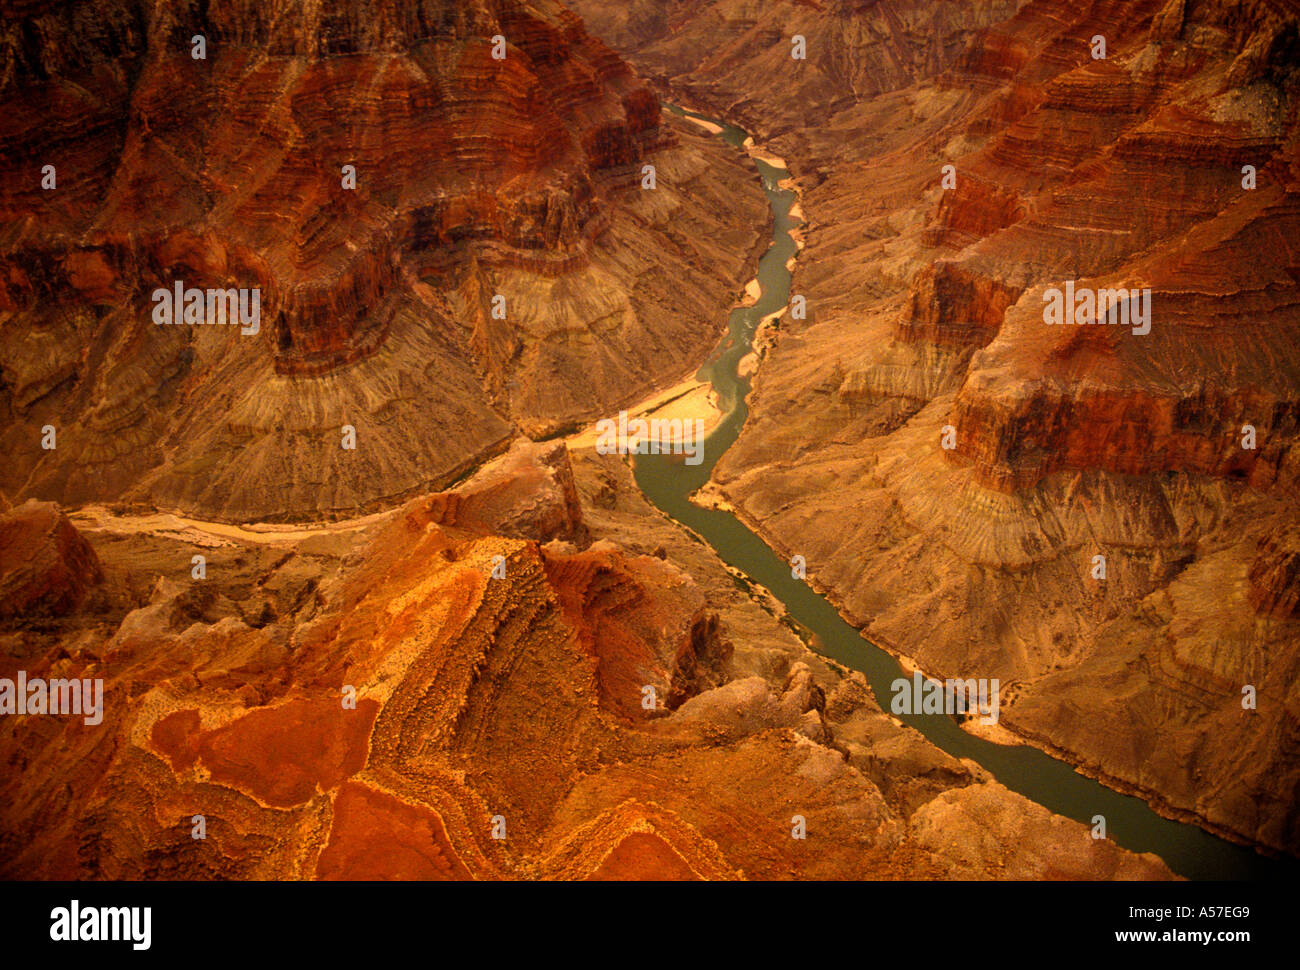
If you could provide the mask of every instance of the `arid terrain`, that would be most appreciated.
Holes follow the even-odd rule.
[[[1170,813],[1253,842],[1300,852],[1300,525],[1296,516],[1300,403],[1300,176],[1296,121],[1300,46],[1297,4],[1207,2],[768,4],[757,19],[746,3],[630,4],[616,13],[595,0],[576,0],[574,7],[644,75],[715,114],[737,118],[788,160],[803,189],[807,243],[794,288],[809,301],[806,321],[785,318],[757,377],[747,429],[717,469],[722,492],[776,549],[807,557],[810,575],[874,641],[908,657],[933,676],[996,676],[1012,686],[1001,724]],[[1044,326],[1042,292],[1069,279],[1094,287],[1150,287],[1153,311],[1148,335],[1116,327]],[[807,36],[808,61],[789,62],[787,35]],[[1258,709],[1242,710],[1244,686],[1257,688]],[[1094,555],[1106,557],[1106,580],[1094,579]],[[1106,59],[1091,56],[1094,36],[1106,38]],[[943,187],[943,165],[954,166],[955,188]],[[1243,166],[1253,166],[1256,187],[1245,189]],[[984,25],[969,47],[955,40]]]
[[[644,503],[621,460],[590,454],[571,465],[566,446],[522,443],[455,491],[423,496],[362,526],[238,533],[181,520],[146,522],[89,511],[73,525],[50,505],[28,503],[0,520],[3,561],[6,599],[29,605],[5,633],[7,666],[25,665],[30,677],[105,677],[106,716],[100,727],[56,718],[8,719],[1,737],[8,773],[28,782],[5,788],[1,847],[8,878],[1168,878],[1155,857],[1134,855],[998,785],[977,766],[950,758],[879,710],[862,680],[821,661],[755,599],[738,589],[718,559]],[[42,589],[68,589],[67,576],[88,577],[75,605]],[[190,555],[199,548],[207,557],[208,580],[189,581]],[[795,815],[806,820],[807,840],[789,837]],[[647,684],[657,692],[653,711],[641,705]],[[192,838],[197,815],[204,816],[206,839]],[[504,577],[492,578],[495,555],[503,557]]]
[[[793,285],[808,314],[778,313],[755,337],[749,420],[707,489],[784,557],[806,556],[809,578],[871,640],[934,677],[1000,678],[1002,728],[1157,808],[1240,843],[1300,856],[1300,519],[1300,295],[1299,13],[1292,3],[832,2],[472,0],[23,3],[0,20],[0,411],[0,678],[102,680],[104,717],[0,716],[0,878],[30,879],[1173,879],[1171,868],[1007,788],[976,761],[954,757],[882,707],[862,673],[823,657],[773,597],[644,497],[627,456],[597,453],[594,421],[646,402],[716,420],[718,400],[691,378],[720,341],[772,236],[772,213],[751,156],[663,108],[675,103],[742,125],[793,174],[801,222]],[[1045,325],[1043,292],[1065,284],[1151,289],[1151,329]],[[261,290],[261,328],[156,325],[152,293],[175,283]]]
[[[221,2],[197,20],[168,4],[119,3],[90,34],[75,19],[97,5],[69,2],[26,22],[18,12],[7,29],[6,116],[0,123],[0,210],[6,271],[0,282],[7,416],[0,444],[13,458],[0,473],[0,490],[72,502],[114,501],[179,508],[230,521],[319,518],[445,485],[503,448],[515,433],[545,434],[635,400],[694,369],[716,340],[715,328],[763,238],[764,201],[734,188],[749,177],[742,159],[684,125],[681,137],[663,122],[655,95],[558,4],[330,4],[349,17],[335,20],[314,5]],[[229,328],[156,327],[149,294],[177,280],[194,287],[261,287],[263,332],[245,337]],[[56,450],[29,447],[48,423],[59,432]],[[511,36],[515,56],[493,60],[490,38]],[[661,189],[642,191],[642,165],[654,164]],[[55,165],[55,190],[33,177],[46,162]],[[357,452],[339,449],[343,426],[356,430]],[[189,37],[207,37],[206,60],[192,58]],[[355,168],[355,188],[344,188],[346,164]]]

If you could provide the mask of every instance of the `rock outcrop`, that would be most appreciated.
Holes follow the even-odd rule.
[[[102,569],[94,551],[54,504],[30,501],[0,516],[0,619],[65,616],[82,605],[89,590],[103,579]]]
[[[0,871],[8,878],[608,879],[926,877],[1168,878],[1162,863],[1092,839],[1086,827],[1046,812],[936,749],[877,709],[862,679],[828,667],[734,584],[720,561],[638,499],[627,468],[614,458],[585,458],[576,475],[563,446],[518,448],[505,463],[519,471],[511,491],[497,465],[451,492],[421,497],[379,518],[304,530],[239,531],[218,525],[138,531],[138,519],[84,520],[113,584],[152,564],[164,577],[138,596],[120,588],[108,612],[68,614],[58,630],[26,632],[22,659],[6,651],[0,674],[104,679],[103,723],[51,716],[0,718],[0,765],[20,783],[0,788]],[[517,508],[565,506],[576,492],[580,526],[597,540],[584,549],[556,535],[553,516],[520,519]],[[582,503],[597,488],[613,488],[615,502],[586,523]],[[609,539],[612,533],[641,537],[671,551],[668,561]],[[201,542],[209,553],[206,579],[188,577],[189,553]],[[805,821],[808,839],[791,838],[796,813]],[[881,764],[926,766],[891,775]],[[0,618],[0,638],[13,636],[13,621]],[[669,560],[691,561],[699,582]]]

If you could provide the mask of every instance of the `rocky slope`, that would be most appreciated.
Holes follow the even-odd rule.
[[[953,4],[836,4],[752,15],[743,4],[708,3],[692,18],[606,23],[609,40],[663,84],[718,112],[736,112],[786,156],[802,184],[809,229],[794,288],[810,302],[807,322],[785,318],[756,383],[749,426],[716,473],[726,493],[778,549],[806,556],[812,574],[871,637],[937,675],[995,677],[1010,685],[1001,723],[1122,788],[1140,791],[1162,810],[1252,842],[1300,853],[1300,706],[1294,565],[1300,402],[1297,123],[1300,9],[1293,3],[1119,2],[1083,5],[1035,0],[1009,11],[995,4],[959,5],[986,25],[963,49],[927,60],[906,28],[909,18],[955,16]],[[1069,282],[1093,289],[1150,288],[1151,329],[1045,324],[1044,294]],[[840,55],[810,42],[808,62],[776,69],[795,31],[814,37],[849,24],[889,36],[907,70],[876,72],[874,88],[829,71]],[[840,96],[804,97],[834,76]],[[718,46],[707,24],[728,23],[728,42]],[[1091,56],[1094,36],[1106,38],[1106,58]],[[1245,688],[1257,691],[1257,709],[1242,709]],[[743,65],[770,61],[767,79]]]
[[[766,134],[795,133],[840,111],[946,69],[963,53],[972,31],[1006,19],[1023,6],[1025,0],[832,0],[816,3],[782,0],[758,4],[742,0],[636,0],[614,4],[593,0],[569,0],[590,31],[633,60],[639,74],[665,82],[695,100],[726,107],[727,117]],[[805,41],[804,58],[793,58],[795,37]],[[871,138],[871,132],[856,132],[859,137]]]
[[[920,878],[1168,878],[1158,859],[1133,855],[1001,787],[975,766],[956,761],[878,710],[862,678],[827,666],[736,584],[713,554],[645,506],[621,460],[588,455],[572,466],[565,446],[523,444],[454,491],[423,496],[384,516],[312,529],[253,531],[183,522],[141,529],[139,517],[83,512],[75,520],[104,566],[85,603],[52,621],[29,612],[0,620],[0,676],[104,678],[104,721],[92,727],[73,717],[7,717],[0,721],[0,764],[23,783],[0,790],[0,857],[6,878]],[[30,504],[0,518],[0,535],[51,514]],[[207,577],[194,581],[187,570],[196,547],[207,552]],[[61,540],[48,529],[42,548],[52,557]],[[796,814],[805,820],[807,839],[791,838]]]
[[[0,517],[0,617],[56,617],[74,611],[83,604],[89,592],[103,577],[101,566],[92,548],[53,504],[28,501],[15,512]]]
[[[10,5],[0,17],[0,224],[0,443],[12,458],[0,473],[0,492],[61,502],[120,501],[169,507],[234,521],[318,516],[409,495],[463,474],[519,430],[536,435],[609,412],[689,370],[715,341],[720,318],[759,238],[766,210],[751,174],[722,145],[666,126],[656,96],[568,11],[554,2],[251,3],[69,3]],[[189,287],[260,289],[258,333],[230,326],[155,326],[153,293],[178,281]],[[642,165],[656,168],[655,190],[642,189]],[[345,425],[355,429],[356,449],[342,447]]]

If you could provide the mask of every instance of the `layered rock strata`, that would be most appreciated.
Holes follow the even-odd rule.
[[[727,495],[779,550],[805,555],[814,578],[874,640],[938,676],[998,677],[1009,685],[1001,723],[1119,788],[1140,792],[1162,811],[1270,848],[1300,852],[1298,672],[1300,632],[1291,609],[1300,394],[1300,295],[1296,258],[1298,9],[1294,3],[1126,2],[1087,6],[1037,0],[1006,10],[989,3],[960,5],[984,24],[961,50],[866,90],[839,79],[844,102],[794,96],[843,54],[810,42],[808,62],[750,76],[744,62],[789,57],[790,38],[856,19],[861,29],[923,15],[915,4],[786,8],[768,31],[739,5],[709,4],[679,22],[629,18],[606,35],[637,65],[706,109],[737,113],[789,161],[804,191],[807,248],[796,268],[795,291],[808,299],[807,321],[784,318],[756,382],[749,425],[716,473]],[[1044,299],[1064,287],[1150,290],[1150,327],[1046,324]],[[889,30],[907,65],[923,49],[907,30]],[[721,18],[733,27],[721,48],[703,27]],[[936,22],[958,5],[925,5]],[[1097,35],[1106,39],[1106,58],[1092,56]]]
[[[0,859],[9,878],[605,879],[926,877],[1021,878],[1166,878],[1169,871],[1154,857],[1135,856],[1001,787],[975,766],[953,760],[878,710],[861,678],[827,666],[736,585],[713,554],[644,505],[619,459],[588,456],[574,469],[563,446],[521,445],[454,492],[423,496],[384,516],[312,529],[251,531],[178,520],[144,529],[140,517],[83,512],[77,521],[105,564],[104,596],[43,632],[0,618],[4,663],[0,674],[104,678],[104,720],[98,727],[61,717],[8,717],[0,721],[0,761],[17,783],[0,792]],[[207,579],[189,577],[190,552],[201,545],[208,555]],[[160,574],[152,589],[135,583],[148,563]],[[790,837],[801,815],[808,838]],[[640,536],[629,546],[611,535]]]
[[[657,97],[557,3],[484,2],[143,4],[18,5],[0,16],[0,91],[8,108],[0,125],[0,442],[13,458],[0,473],[0,489],[17,499],[140,503],[235,520],[317,517],[393,500],[455,480],[521,430],[537,436],[608,412],[687,372],[710,346],[767,214],[755,181],[725,147],[664,125]],[[258,327],[193,325],[155,325],[153,293],[180,283],[200,289],[259,291]],[[656,167],[656,190],[642,190],[642,166]],[[342,447],[347,427],[355,430],[356,450]],[[56,447],[43,446],[45,428],[56,429]]]

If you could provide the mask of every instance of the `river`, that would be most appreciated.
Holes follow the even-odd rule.
[[[792,574],[791,566],[730,512],[696,506],[689,497],[708,480],[719,458],[736,440],[746,420],[750,380],[738,375],[738,363],[748,353],[760,319],[783,309],[789,303],[791,274],[786,265],[799,251],[790,231],[801,223],[790,214],[798,195],[778,185],[789,172],[761,159],[754,159],[774,215],[773,242],[759,263],[757,278],[762,290],[756,304],[731,311],[728,333],[699,371],[699,379],[711,381],[724,417],[705,441],[703,463],[692,467],[670,456],[640,455],[634,461],[635,480],[646,497],[668,516],[697,534],[727,563],[741,571],[748,580],[771,591],[821,654],[866,676],[882,709],[889,710],[892,681],[906,675],[893,656],[869,642],[822,596]],[[1158,854],[1175,873],[1194,879],[1245,879],[1294,877],[1300,867],[1294,860],[1271,858],[1215,836],[1194,825],[1165,819],[1139,798],[1121,794],[1078,772],[1070,765],[1028,745],[999,745],[968,734],[950,716],[917,714],[900,717],[938,747],[956,757],[969,758],[986,768],[1000,783],[1059,814],[1092,826],[1094,815],[1105,816],[1107,837],[1128,850]],[[748,133],[722,121],[670,106],[672,112],[707,121],[722,128],[718,136],[737,149],[743,148]]]

